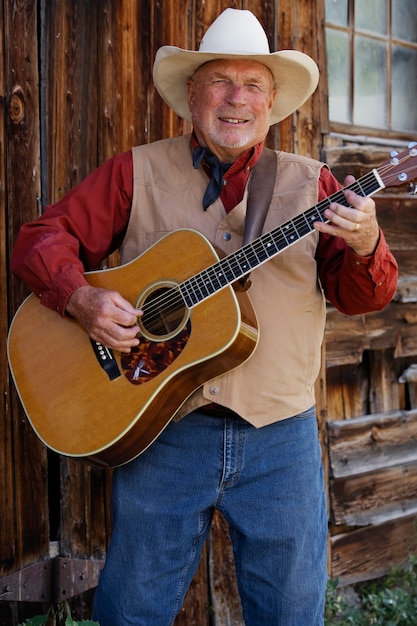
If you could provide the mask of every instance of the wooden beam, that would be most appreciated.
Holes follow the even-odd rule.
[[[417,514],[417,461],[404,463],[399,454],[398,465],[391,467],[384,467],[378,470],[332,480],[330,486],[332,509],[332,522],[337,525],[360,526],[377,525],[390,520],[395,520],[411,514]]]
[[[342,478],[407,463],[417,462],[417,409],[408,411],[395,411],[387,414],[369,415],[352,419],[329,422],[328,427],[330,465],[332,478]]]
[[[331,537],[331,578],[338,579],[340,585],[347,585],[362,581],[374,579],[386,575],[393,566],[399,566],[405,563],[410,555],[417,555],[417,539],[415,530],[417,522],[417,516],[411,516],[404,518],[384,523],[377,526],[372,526]]]

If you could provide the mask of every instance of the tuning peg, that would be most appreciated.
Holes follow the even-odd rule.
[[[416,156],[417,154],[417,142],[411,142],[408,144],[409,152],[410,156]]]
[[[397,157],[398,157],[399,154],[398,151],[391,151],[390,154],[390,164],[393,165],[398,165],[399,161]]]
[[[417,194],[417,183],[414,183],[410,182],[409,184],[409,188],[408,193],[409,195],[413,195]]]

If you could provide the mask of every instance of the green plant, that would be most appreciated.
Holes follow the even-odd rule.
[[[343,591],[338,588],[338,581],[332,580],[328,583],[326,595],[325,626],[417,626],[417,558],[412,556],[404,567],[393,568],[387,576],[369,583],[363,583],[354,587],[356,601],[349,599]]]

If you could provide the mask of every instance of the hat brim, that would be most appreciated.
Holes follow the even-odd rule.
[[[293,50],[284,50],[268,54],[230,54],[184,50],[173,46],[164,46],[157,51],[153,71],[153,78],[155,86],[158,92],[168,105],[183,119],[191,121],[191,113],[188,106],[187,95],[187,81],[201,65],[210,61],[222,59],[246,59],[259,62],[269,68],[274,78],[277,93],[271,113],[271,125],[279,122],[287,117],[296,110],[310,97],[317,87],[319,76],[319,71],[315,62],[306,54]]]

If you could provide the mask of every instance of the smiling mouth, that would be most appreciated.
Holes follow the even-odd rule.
[[[219,119],[224,122],[236,125],[244,123],[245,123],[249,120],[244,119],[240,119],[225,117],[220,117]]]

